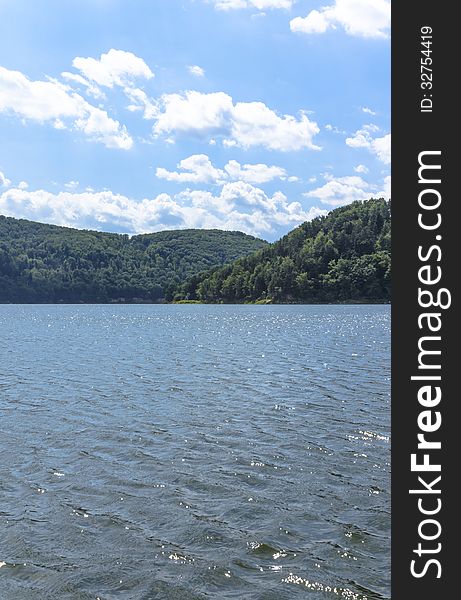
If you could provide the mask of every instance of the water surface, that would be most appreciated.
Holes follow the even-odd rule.
[[[0,536],[0,597],[9,600],[195,600],[204,599],[317,600],[389,598],[390,572],[390,483],[389,479],[390,391],[390,310],[388,306],[213,306],[191,305],[107,306],[5,306],[0,306]]]

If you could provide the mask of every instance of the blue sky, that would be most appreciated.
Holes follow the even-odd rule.
[[[305,220],[354,200],[390,194],[390,3],[386,0],[51,0],[2,0],[0,7],[0,189],[0,214],[75,227],[130,233],[189,227],[237,229],[271,240],[276,239]]]

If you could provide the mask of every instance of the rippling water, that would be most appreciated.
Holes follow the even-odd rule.
[[[149,600],[248,599],[274,600],[309,599],[372,599],[389,597],[390,549],[389,439],[390,429],[390,311],[388,306],[41,306],[0,306],[0,457],[0,597],[9,600]]]

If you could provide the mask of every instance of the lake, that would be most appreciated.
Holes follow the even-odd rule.
[[[0,597],[9,600],[183,600],[216,599],[289,600],[298,598],[364,600],[390,597],[390,306],[118,305],[4,305],[0,307],[0,455]]]

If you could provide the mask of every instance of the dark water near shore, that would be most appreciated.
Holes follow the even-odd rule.
[[[197,600],[202,598],[268,600],[388,599],[390,575],[390,308],[386,306],[40,306],[0,306],[0,598],[7,600]]]

